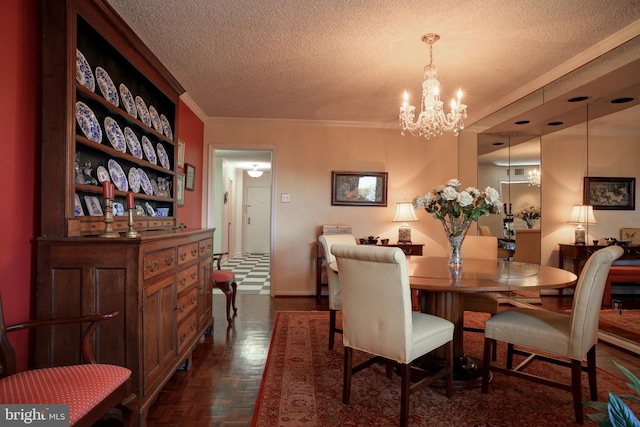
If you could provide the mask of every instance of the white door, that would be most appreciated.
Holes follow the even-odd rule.
[[[268,187],[253,187],[247,187],[246,245],[246,253],[261,254],[270,253],[270,205],[271,189]]]

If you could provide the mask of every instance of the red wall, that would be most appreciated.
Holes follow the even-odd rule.
[[[41,48],[40,37],[41,33],[40,4],[38,0],[9,0],[4,2],[0,16],[0,38],[3,42],[3,63],[0,67],[0,81],[2,88],[0,99],[0,127],[2,131],[2,166],[0,172],[3,205],[0,220],[0,243],[2,250],[0,261],[0,289],[6,324],[18,323],[32,317],[32,303],[34,299],[35,265],[35,246],[34,239],[38,234],[39,226],[40,126]],[[27,333],[13,333],[9,338],[16,350],[19,371],[27,368]]]
[[[185,191],[185,203],[184,207],[178,209],[178,221],[185,224],[189,228],[200,228],[202,225],[202,186],[203,158],[204,124],[191,110],[184,102],[179,101],[179,127],[178,138],[185,142],[185,162],[195,166],[195,170],[196,174],[195,179],[194,191]],[[184,169],[178,170],[184,173]]]

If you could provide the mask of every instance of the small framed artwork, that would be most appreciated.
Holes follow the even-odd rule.
[[[176,194],[177,204],[180,208],[184,206],[184,201],[185,179],[185,174],[178,173],[177,175]]]
[[[185,189],[190,191],[194,191],[195,179],[195,166],[191,165],[192,164],[185,163],[185,173],[186,177],[185,184]]]
[[[635,210],[635,178],[601,177],[584,177],[584,191],[583,204],[588,205],[592,205],[594,210]]]
[[[387,188],[388,174],[385,172],[366,172],[344,171],[332,171],[331,186],[331,205],[341,206],[372,206],[387,207]]]
[[[185,146],[185,142],[183,140],[179,140],[178,143],[177,164],[178,167],[184,167]]]

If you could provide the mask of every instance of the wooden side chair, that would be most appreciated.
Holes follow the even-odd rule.
[[[69,426],[90,426],[100,419],[112,408],[121,409],[124,427],[138,426],[138,398],[132,391],[131,371],[124,367],[106,364],[97,364],[94,357],[92,341],[99,322],[117,316],[117,312],[68,318],[61,318],[29,321],[15,325],[5,326],[2,308],[2,302],[0,297],[0,363],[1,367],[0,378],[0,402],[7,404],[69,404]],[[39,326],[89,322],[89,324],[82,338],[82,352],[83,360],[86,364],[46,368],[16,372],[15,352],[8,340],[7,333]]]
[[[381,248],[364,245],[333,245],[332,252],[336,258],[340,277],[342,297],[344,357],[343,403],[349,404],[352,376],[363,369],[379,362],[387,363],[387,375],[391,377],[390,365],[396,365],[401,377],[400,392],[400,426],[407,426],[409,421],[409,395],[441,378],[445,382],[445,396],[450,397],[452,393],[453,338],[454,324],[442,318],[412,310],[408,269],[405,253],[399,248]],[[411,380],[412,362],[440,347],[444,352],[442,368],[412,384]],[[353,367],[353,349],[368,353],[374,357]]]
[[[213,253],[213,261],[217,267],[212,271],[211,278],[213,287],[220,289],[226,295],[226,310],[227,320],[230,325],[233,321],[233,317],[231,315],[231,307],[233,307],[234,316],[237,314],[236,302],[237,285],[234,272],[230,270],[221,270],[221,260],[223,256],[228,255],[228,251],[223,253]]]
[[[494,316],[485,322],[485,335],[483,361],[482,393],[488,393],[490,371],[509,375],[572,392],[574,412],[577,424],[583,424],[583,417],[581,378],[583,369],[587,370],[591,401],[597,401],[596,355],[596,344],[598,340],[598,321],[604,289],[611,263],[623,254],[623,249],[617,246],[609,246],[592,254],[585,265],[579,278],[574,295],[571,314],[556,313],[544,310],[527,308],[515,308],[504,311]],[[522,371],[537,359],[571,368],[571,384],[563,383],[527,373]],[[491,366],[489,356],[495,340],[508,342],[506,366]],[[527,358],[517,366],[513,367],[513,354],[523,355]],[[547,354],[547,357],[530,352],[537,351]],[[582,367],[582,361],[586,358],[587,364],[586,369]],[[524,347],[527,351],[515,348],[515,346]]]

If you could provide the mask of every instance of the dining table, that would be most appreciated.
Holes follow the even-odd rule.
[[[421,311],[447,319],[454,324],[453,350],[454,364],[454,389],[463,389],[479,387],[481,383],[481,358],[465,353],[463,337],[464,314],[463,301],[465,294],[484,292],[503,292],[507,293],[520,290],[567,287],[576,283],[578,277],[573,273],[556,267],[503,260],[463,259],[462,269],[450,269],[447,257],[407,257],[410,283],[411,289],[418,291]],[[442,359],[437,351],[428,356],[429,360],[424,361],[426,365]]]

